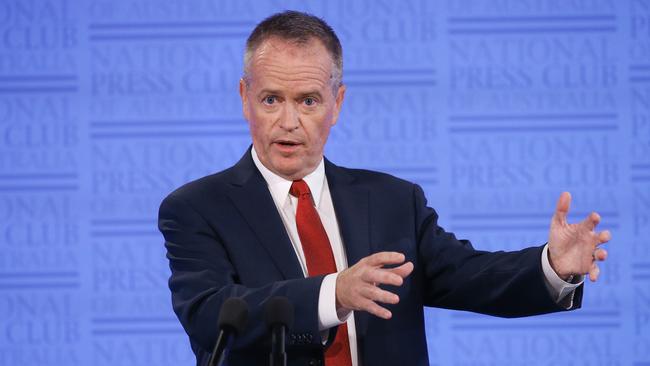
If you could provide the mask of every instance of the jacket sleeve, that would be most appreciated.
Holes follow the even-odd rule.
[[[425,287],[424,292],[424,303],[430,306],[469,311],[504,317],[519,317],[566,310],[553,300],[544,282],[541,258],[543,246],[527,248],[519,251],[505,252],[490,252],[475,250],[469,241],[457,239],[454,234],[447,232],[437,225],[438,216],[432,208],[427,207],[426,200],[420,186],[414,185],[414,199],[418,248],[418,254],[421,259]],[[580,307],[582,295],[582,286],[576,290],[573,309]]]
[[[240,297],[249,305],[249,315],[246,330],[238,337],[232,347],[232,350],[262,347],[266,339],[267,332],[263,316],[264,302],[274,296],[285,296],[295,305],[295,320],[289,345],[293,343],[307,346],[322,347],[318,324],[317,308],[319,291],[323,276],[287,280],[272,282],[260,287],[250,288],[240,284],[237,270],[230,261],[227,251],[219,235],[203,216],[187,201],[173,193],[162,202],[159,212],[158,226],[164,237],[171,273],[169,287],[171,291],[173,308],[190,339],[199,345],[207,352],[211,352],[218,335],[217,323],[222,303],[230,297]]]

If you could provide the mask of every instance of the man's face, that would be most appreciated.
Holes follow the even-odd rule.
[[[270,38],[260,45],[252,57],[248,72],[248,85],[241,79],[240,84],[240,93],[242,100],[244,116],[248,122],[254,146],[261,162],[273,172],[289,180],[301,179],[315,169],[323,156],[323,150],[331,127],[336,123],[346,89],[341,85],[334,94],[331,78],[333,65],[332,58],[320,41],[314,39],[306,44],[299,45],[277,38]]]

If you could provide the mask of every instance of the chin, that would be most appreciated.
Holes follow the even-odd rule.
[[[276,164],[278,165],[274,165],[272,170],[277,174],[282,176],[287,179],[299,179],[294,177],[300,173],[300,169],[297,167],[292,166],[284,164]]]
[[[276,173],[288,179],[294,180],[302,178],[313,170],[314,170],[316,166],[310,167],[310,165],[306,162],[304,158],[293,156],[295,157],[281,157],[273,160],[273,167]]]
[[[307,174],[303,174],[301,170],[294,169],[292,170],[284,170],[279,172],[287,179],[292,180],[302,179]]]

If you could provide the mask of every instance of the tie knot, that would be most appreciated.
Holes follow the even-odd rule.
[[[289,192],[291,195],[299,198],[305,195],[311,195],[310,190],[308,186],[305,181],[301,179],[302,180],[299,180],[293,181]]]

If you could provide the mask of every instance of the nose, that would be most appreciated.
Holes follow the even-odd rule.
[[[283,129],[287,131],[292,131],[296,129],[300,126],[300,122],[299,113],[295,106],[291,105],[291,103],[287,103],[287,104],[283,110],[282,114],[280,115],[279,126]]]

